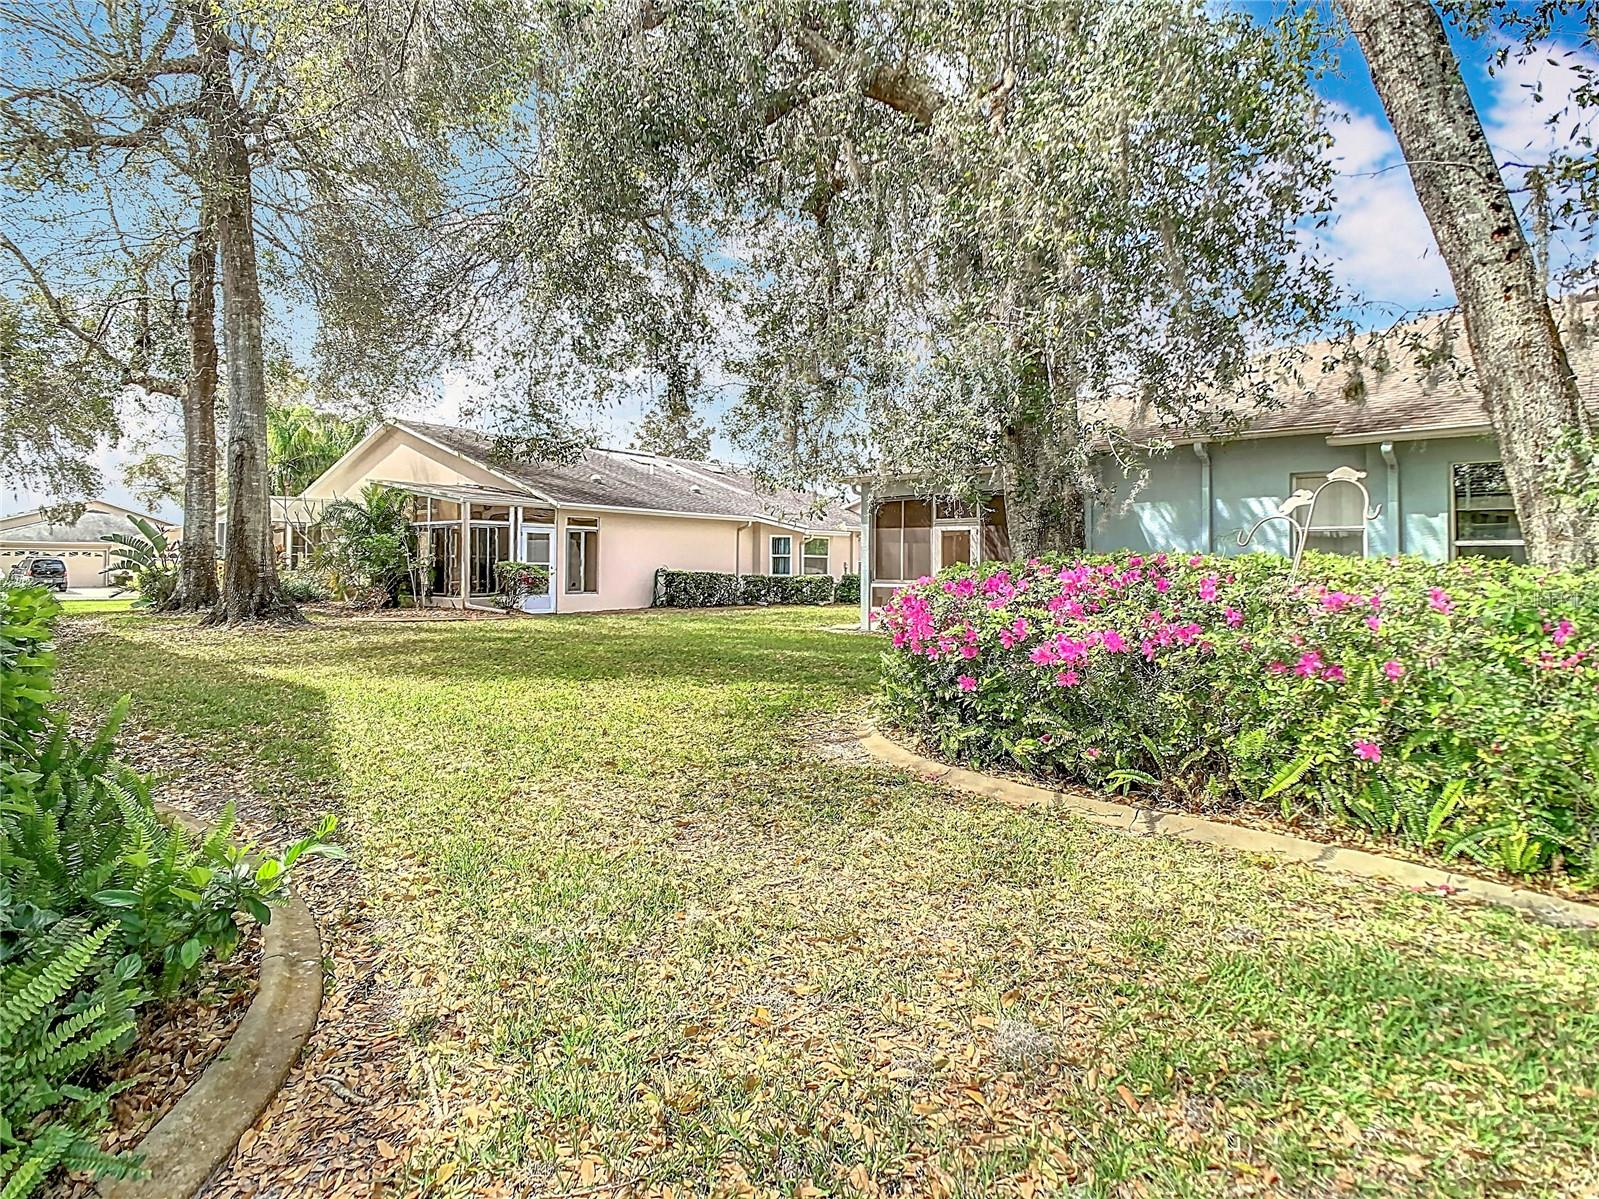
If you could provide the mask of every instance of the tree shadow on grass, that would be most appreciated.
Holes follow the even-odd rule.
[[[313,645],[319,637],[339,641],[334,655],[340,666],[365,675],[444,681],[484,678],[550,681],[680,680],[713,684],[824,684],[870,691],[877,677],[877,643],[862,638],[828,634],[814,628],[772,625],[726,617],[682,621],[666,631],[657,623],[663,618],[613,614],[494,622],[362,624],[354,622],[325,625],[302,634]]]
[[[271,804],[277,817],[306,818],[327,810],[338,794],[342,773],[330,726],[326,694],[320,689],[208,656],[184,652],[182,637],[127,637],[114,629],[71,646],[63,652],[61,691],[71,707],[85,717],[107,710],[123,693],[130,697],[129,735],[146,729],[175,736],[244,782]],[[167,765],[157,756],[141,765],[185,784],[182,761]]]

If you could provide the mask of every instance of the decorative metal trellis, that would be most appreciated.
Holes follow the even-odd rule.
[[[1381,517],[1382,504],[1372,505],[1367,487],[1363,481],[1368,473],[1347,466],[1336,468],[1328,474],[1326,481],[1313,490],[1300,488],[1284,500],[1275,511],[1259,519],[1245,532],[1237,533],[1237,545],[1247,547],[1261,527],[1272,522],[1283,522],[1288,525],[1291,562],[1290,578],[1296,577],[1309,533],[1314,527],[1314,516],[1318,500],[1328,488],[1341,485],[1354,486],[1361,495],[1361,554],[1363,558],[1369,554],[1369,531],[1371,522]],[[1295,513],[1304,512],[1302,520]]]

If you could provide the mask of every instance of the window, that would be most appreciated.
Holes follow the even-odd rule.
[[[802,573],[808,575],[829,575],[829,540],[825,537],[815,537],[804,540],[802,548]]]
[[[877,506],[872,538],[873,578],[885,582],[908,582],[931,573],[932,553],[932,503],[924,499],[885,500]]]
[[[1452,466],[1452,555],[1499,558],[1525,562],[1525,544],[1502,464],[1491,463],[1457,463]]]
[[[591,518],[581,519],[568,519],[566,537],[566,572],[565,591],[570,594],[598,592],[598,521]]]
[[[1365,527],[1362,494],[1358,487],[1347,483],[1338,483],[1322,492],[1309,516],[1315,521],[1307,531],[1305,549],[1356,557],[1364,556],[1365,549]],[[1327,473],[1292,473],[1289,483],[1290,492],[1302,490],[1314,492],[1329,480]]]
[[[792,538],[788,536],[773,535],[770,539],[769,574],[788,576],[793,573]]]

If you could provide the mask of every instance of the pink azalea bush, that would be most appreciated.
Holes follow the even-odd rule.
[[[892,646],[884,655],[884,704],[888,719],[963,762],[1011,767],[1118,790],[1138,789],[1193,809],[1262,805],[1285,816],[1355,823],[1374,833],[1521,874],[1558,870],[1581,882],[1599,879],[1599,580],[1480,560],[1431,565],[1414,559],[1361,560],[1309,554],[1296,583],[1280,558],[1123,554],[962,567],[902,590],[878,614]]]

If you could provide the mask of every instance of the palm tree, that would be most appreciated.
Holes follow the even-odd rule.
[[[335,593],[342,598],[363,590],[381,588],[392,602],[410,571],[413,557],[408,496],[397,490],[375,483],[365,486],[361,500],[340,499],[326,505],[313,533],[318,543],[312,562],[333,575]]]
[[[270,491],[275,495],[297,495],[367,434],[372,422],[363,418],[346,419],[330,413],[317,411],[309,405],[297,403],[269,408],[267,412],[267,458]]]

